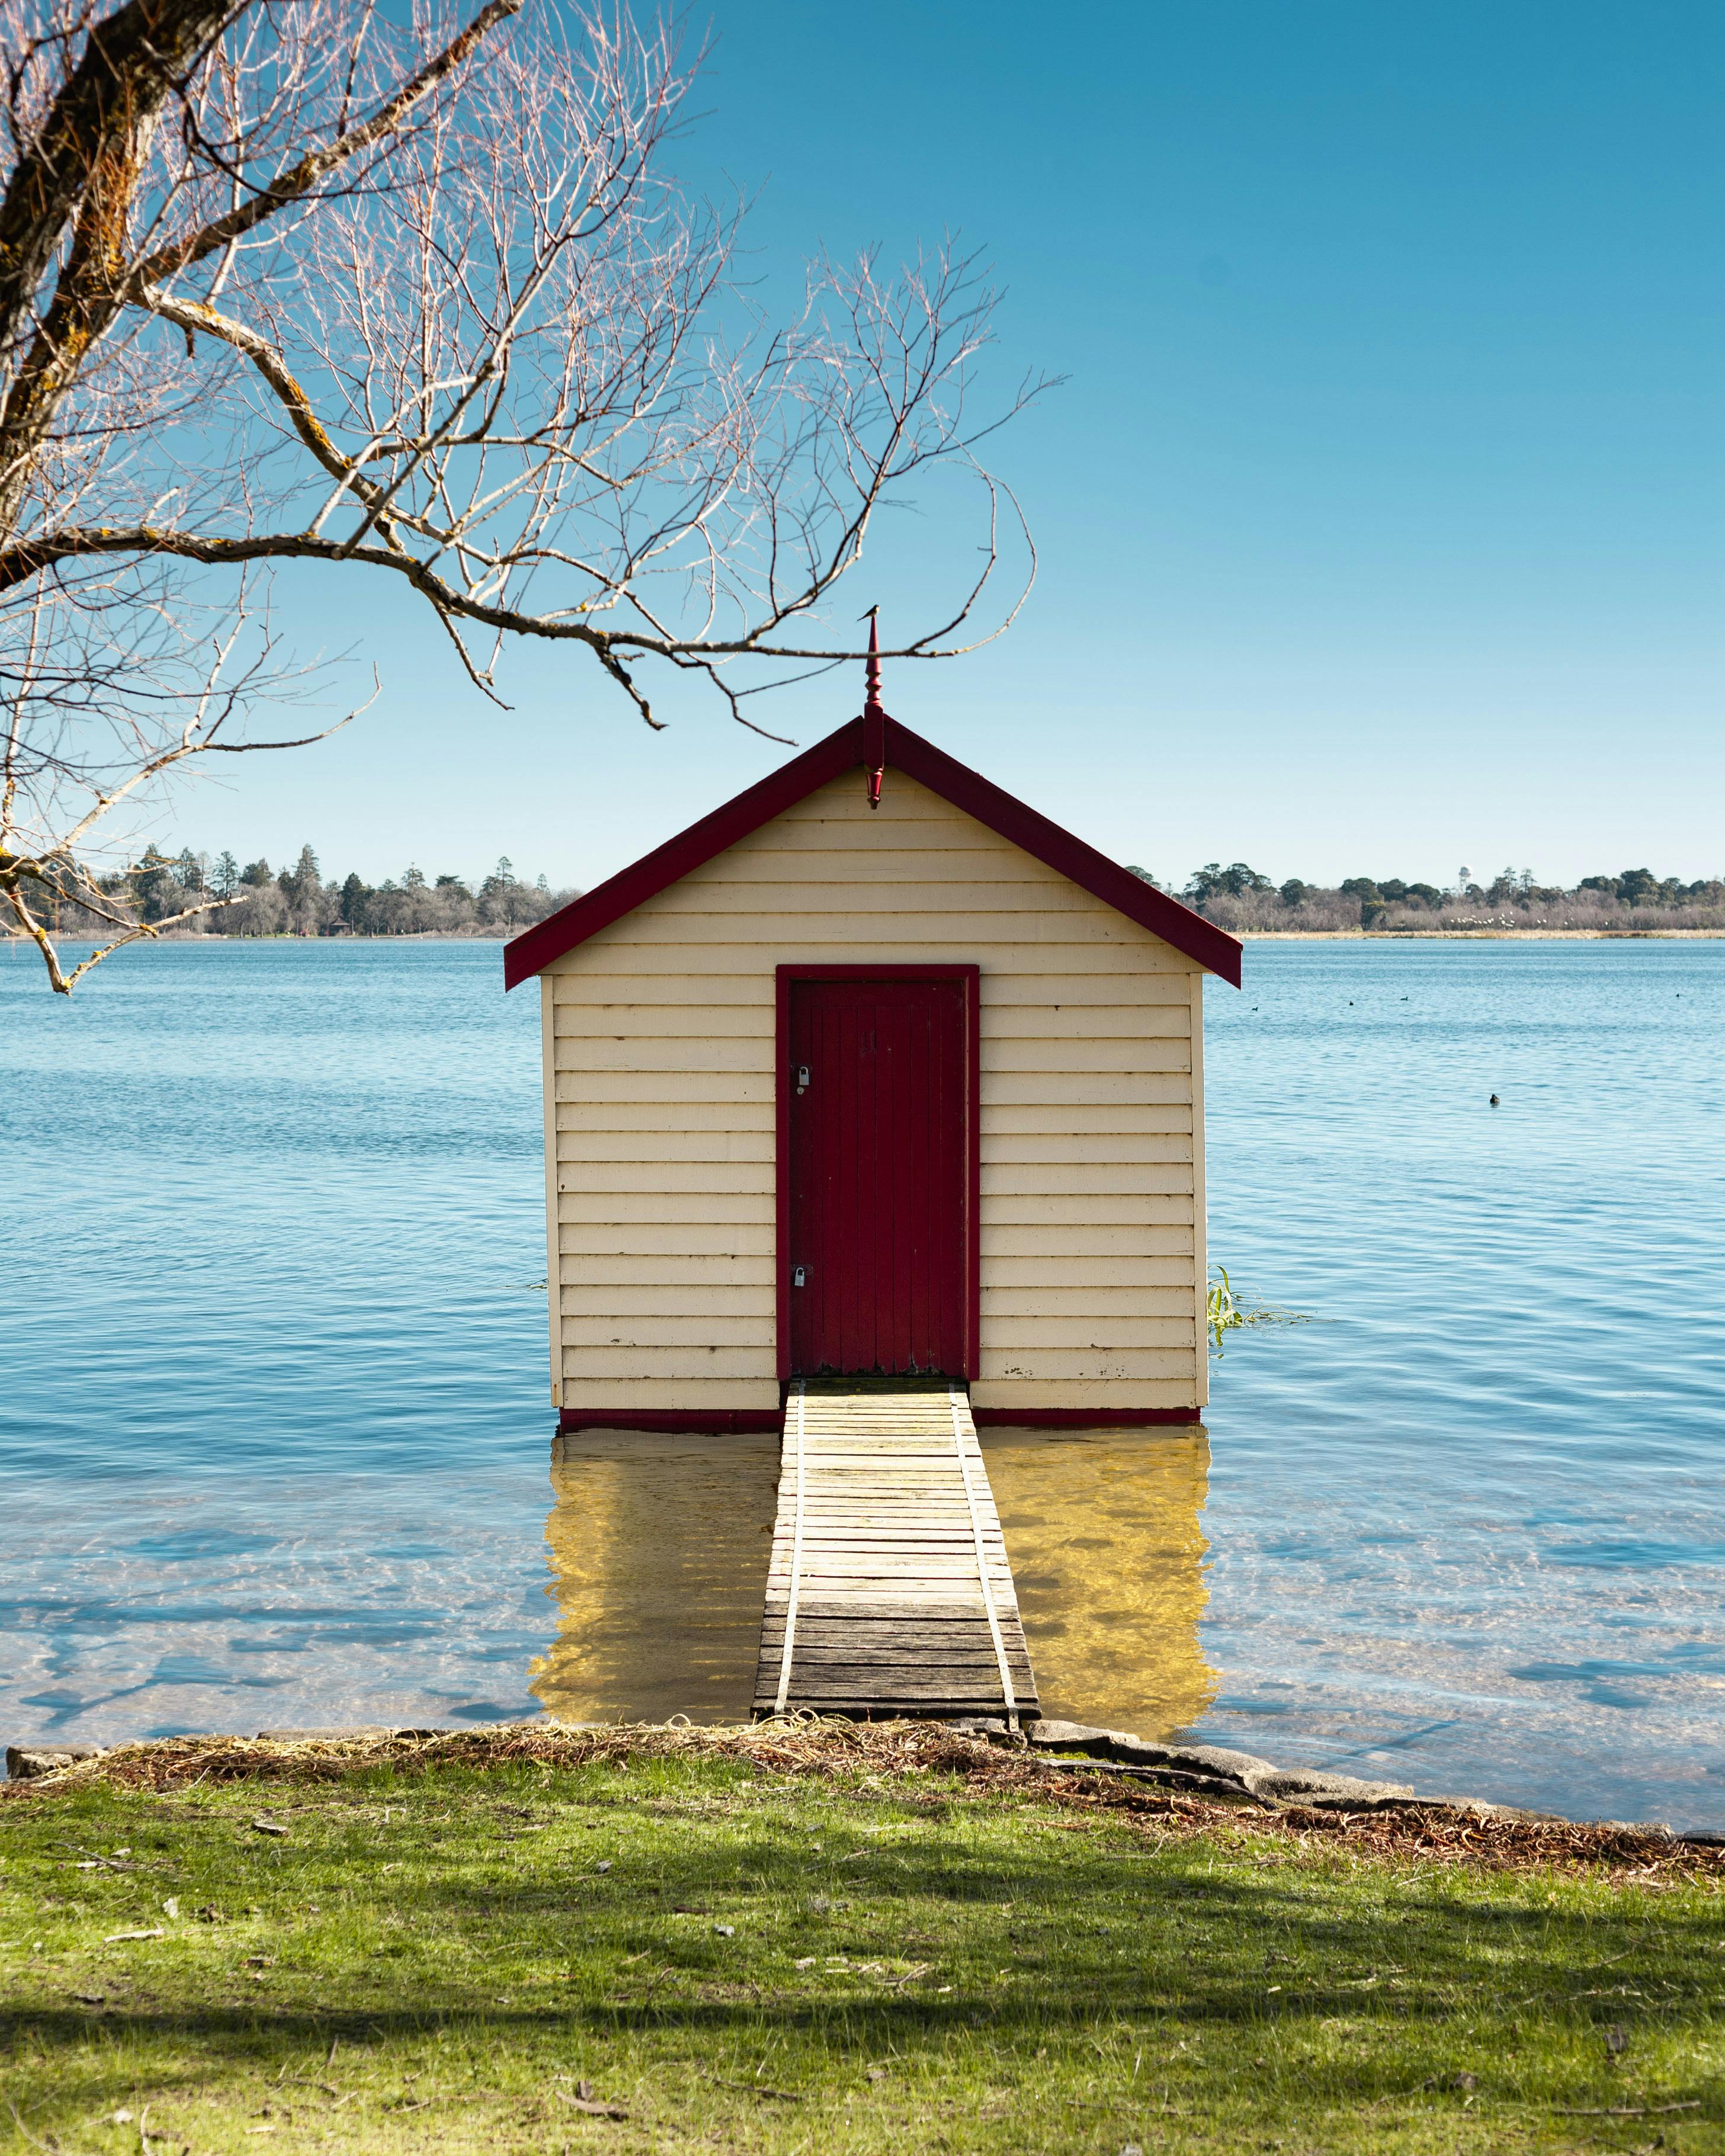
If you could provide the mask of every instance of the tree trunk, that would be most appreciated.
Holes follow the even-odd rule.
[[[12,530],[28,487],[30,465],[52,423],[53,412],[91,346],[110,325],[118,307],[117,283],[123,269],[131,195],[163,107],[203,47],[251,0],[129,0],[95,28],[77,67],[64,86],[36,142],[22,158],[0,204],[0,357],[14,355],[28,335],[39,292],[69,219],[78,218],[74,243],[52,300],[0,409],[0,533]]]

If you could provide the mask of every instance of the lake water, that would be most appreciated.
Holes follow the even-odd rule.
[[[1202,1432],[988,1433],[984,1442],[1048,1711],[1150,1732],[1178,1728],[1266,1754],[1569,1812],[1725,1827],[1725,942],[1251,945],[1244,994],[1209,984],[1210,1250],[1245,1297],[1304,1316],[1230,1334]],[[208,944],[135,950],[59,1000],[21,952],[0,959],[8,1074],[0,1123],[8,1250],[0,1334],[0,1736],[65,1740],[356,1721],[479,1722],[534,1712],[727,1715],[747,1711],[776,1472],[772,1440],[553,1439],[546,1379],[537,998],[503,996],[494,944]]]

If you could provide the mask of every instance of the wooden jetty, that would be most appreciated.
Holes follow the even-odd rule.
[[[887,1391],[822,1390],[793,1381],[786,1405],[782,1470],[754,1704],[757,1717],[803,1710],[854,1716],[1002,1714],[1014,1724],[1040,1711],[1002,1532],[965,1393],[954,1386]]]

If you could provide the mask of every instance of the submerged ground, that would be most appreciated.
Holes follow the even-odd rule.
[[[1725,1855],[1635,1835],[1403,1812],[1348,1819],[1233,1809],[1060,1768],[921,1725],[867,1731],[500,1732],[341,1754],[198,1742],[120,1755],[47,1784],[12,1784],[0,1809],[4,2147],[208,2152],[272,2148],[462,2150],[1007,2151],[1725,2149]]]

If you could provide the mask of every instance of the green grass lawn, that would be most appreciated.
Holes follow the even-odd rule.
[[[760,1740],[697,1741],[662,1757],[620,1738],[548,1762],[442,1759],[130,1787],[90,1774],[0,1804],[0,2146],[69,2151],[729,2149],[773,2151],[1477,2150],[1630,2148],[1725,2151],[1725,1893],[1717,1856],[1477,1859],[1419,1845],[1415,1829],[1276,1819],[1017,1764],[918,1767],[904,1739],[807,1744],[788,1774]]]

